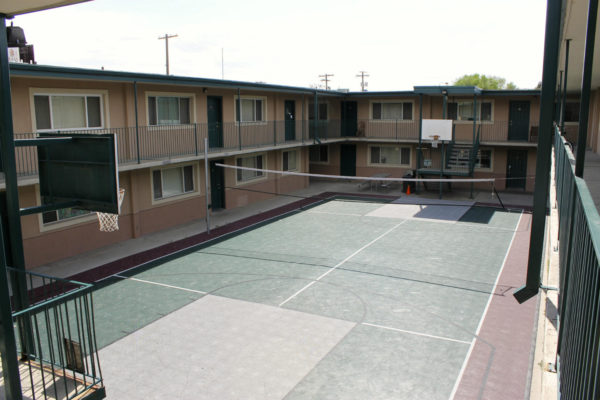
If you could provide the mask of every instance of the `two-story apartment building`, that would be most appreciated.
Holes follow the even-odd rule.
[[[127,193],[121,211],[118,232],[99,233],[95,215],[71,209],[21,217],[27,266],[32,267],[204,217],[207,198],[204,165],[204,143],[207,138],[209,200],[213,210],[240,207],[268,198],[274,193],[289,193],[309,186],[308,178],[218,168],[217,163],[274,170],[364,176],[385,173],[397,178],[414,171],[424,178],[439,174],[450,177],[494,177],[496,190],[532,191],[539,114],[539,90],[490,91],[472,87],[415,87],[413,91],[348,93],[257,83],[21,64],[11,64],[11,84],[15,138],[28,138],[43,132],[115,133],[117,137],[120,185]],[[24,207],[42,204],[38,186],[36,149],[32,147],[17,148],[20,204]],[[436,148],[419,140],[420,119],[453,119],[453,141]],[[481,184],[480,189],[489,189],[489,184]]]

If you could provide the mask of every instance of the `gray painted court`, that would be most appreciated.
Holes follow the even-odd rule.
[[[108,399],[370,399],[450,399],[491,295],[504,292],[495,285],[521,214],[463,204],[440,204],[421,206],[336,200],[297,213],[139,273],[129,271],[114,278],[114,283],[94,291],[95,320]]]

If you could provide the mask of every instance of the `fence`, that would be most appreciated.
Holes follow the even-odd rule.
[[[596,399],[600,397],[599,377],[600,343],[600,217],[585,181],[574,174],[574,156],[558,130],[555,133],[556,181],[559,222],[559,261],[560,265],[559,300],[559,330],[557,363],[559,376],[560,399]]]
[[[20,369],[21,386],[24,398],[47,399],[76,399],[89,397],[104,398],[104,390],[96,343],[91,285],[47,276],[17,269],[7,268],[8,272],[12,279],[22,282],[26,288],[28,308],[12,312],[18,347],[18,351],[21,356]]]

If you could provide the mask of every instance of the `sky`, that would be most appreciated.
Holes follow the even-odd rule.
[[[307,87],[323,84],[319,75],[333,74],[329,86],[333,89],[360,90],[359,71],[367,71],[368,91],[412,90],[414,86],[451,84],[462,75],[475,73],[500,76],[524,89],[533,88],[541,81],[546,2],[542,0],[308,0],[298,1],[274,0],[232,1],[224,0],[96,0],[89,2],[15,17],[13,22],[24,29],[28,44],[33,44],[37,64],[165,74],[165,41],[157,39],[166,34],[179,36],[169,40],[170,74],[174,75],[257,82]]]

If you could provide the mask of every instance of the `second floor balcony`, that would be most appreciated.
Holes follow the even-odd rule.
[[[360,120],[319,120],[268,121],[252,123],[227,122],[223,123],[199,123],[179,125],[142,126],[81,130],[58,131],[67,135],[71,133],[86,133],[90,134],[113,133],[117,135],[118,149],[118,161],[121,166],[132,166],[160,160],[203,157],[205,139],[208,139],[208,153],[214,155],[221,154],[225,155],[270,148],[299,146],[343,140],[404,142],[409,143],[418,143],[420,125],[418,120]],[[506,121],[477,123],[477,129],[480,133],[481,144],[526,143],[537,143],[537,126],[530,126],[526,134],[516,138],[510,136],[510,124]],[[37,151],[35,147],[20,147],[16,149],[17,169],[19,177],[32,177],[37,175]],[[458,142],[469,142],[473,140],[473,123],[458,122],[454,124],[454,140]],[[36,137],[36,133],[16,133],[14,139],[30,139]]]

